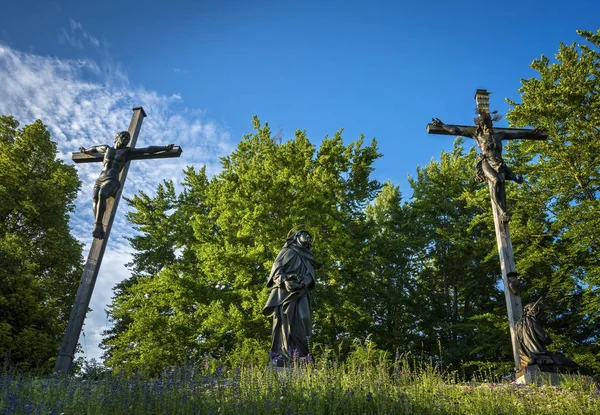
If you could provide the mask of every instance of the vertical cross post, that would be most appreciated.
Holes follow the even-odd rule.
[[[509,276],[512,273],[516,273],[516,268],[514,256],[509,230],[508,222],[501,220],[502,213],[493,200],[491,184],[489,184],[492,201],[492,206],[496,237],[501,269],[505,298],[507,309],[510,328],[511,341],[516,371],[519,367],[519,363],[518,342],[516,330],[516,324],[522,315],[522,306],[520,294],[511,292]]]
[[[68,374],[72,363],[79,338],[99,271],[117,209],[128,171],[130,162],[126,161],[119,177],[120,186],[114,198],[108,199],[103,221],[105,235],[103,239],[94,238],[77,292],[66,330],[55,366],[55,372],[61,376]],[[146,115],[142,107],[136,107],[128,129],[131,139],[128,146],[134,149],[143,120]]]

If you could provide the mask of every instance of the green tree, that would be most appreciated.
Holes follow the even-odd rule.
[[[531,67],[538,72],[538,77],[521,80],[520,97],[522,102],[507,100],[512,107],[507,116],[513,126],[532,126],[548,130],[550,138],[546,143],[530,142],[515,143],[510,148],[515,161],[526,176],[531,186],[518,197],[531,232],[521,236],[530,242],[519,265],[529,274],[531,301],[542,295],[548,311],[550,329],[558,340],[556,347],[566,352],[574,359],[600,370],[600,290],[600,207],[598,200],[600,185],[600,44],[600,32],[578,31],[586,43],[566,45],[561,43],[553,61],[544,55],[532,62]],[[541,214],[532,215],[535,210]]]
[[[396,349],[406,352],[414,348],[415,336],[419,329],[417,314],[418,310],[415,300],[416,274],[411,260],[410,227],[412,223],[408,204],[403,204],[399,187],[387,181],[372,203],[366,207],[367,225],[370,229],[371,235],[368,246],[369,251],[367,267],[372,274],[371,281],[372,288],[368,291],[369,297],[365,297],[372,315],[372,339],[378,347],[392,352]]]
[[[133,274],[116,285],[113,301],[109,306],[107,312],[113,324],[111,328],[105,331],[101,346],[105,351],[104,355],[108,365],[117,366],[119,362],[128,362],[128,368],[143,370],[147,367],[158,367],[165,362],[180,363],[191,359],[190,353],[194,350],[193,343],[194,315],[186,310],[195,309],[206,290],[200,290],[196,257],[193,251],[193,230],[190,224],[195,214],[206,215],[206,208],[203,204],[204,194],[208,183],[204,167],[198,173],[192,168],[186,168],[181,193],[177,196],[173,183],[166,181],[158,186],[156,196],[150,197],[143,192],[126,201],[136,210],[127,213],[127,217],[138,233],[128,239],[135,250],[132,263],[128,264]],[[129,327],[134,323],[138,330],[147,331],[148,335],[139,348],[136,339],[141,333]],[[154,350],[148,354],[144,349]]]
[[[457,139],[452,153],[442,152],[439,161],[432,161],[424,167],[417,169],[417,177],[409,179],[413,192],[409,208],[410,227],[408,235],[414,279],[414,288],[411,298],[418,308],[414,310],[417,326],[411,342],[429,353],[439,355],[437,343],[441,344],[444,362],[459,366],[461,361],[476,360],[502,361],[512,356],[504,296],[499,286],[500,274],[488,188],[475,182],[476,152],[474,148],[465,154],[461,139]]]
[[[81,245],[71,236],[68,221],[80,184],[75,169],[56,159],[57,148],[45,126],[39,120],[20,129],[17,121],[13,117],[0,116],[0,220],[0,356],[5,356],[21,370],[51,371],[62,338],[73,302],[81,270]]]
[[[167,364],[177,364],[186,359],[197,359],[204,353],[226,356],[246,356],[248,350],[266,356],[271,321],[261,314],[268,294],[264,285],[272,263],[290,230],[299,226],[308,228],[315,236],[315,257],[326,265],[318,273],[315,314],[315,342],[331,344],[356,337],[364,337],[371,331],[373,319],[368,303],[363,301],[371,287],[371,275],[367,266],[369,231],[365,224],[365,208],[373,199],[380,185],[370,178],[373,162],[378,156],[375,141],[365,147],[363,137],[348,145],[344,145],[341,132],[324,139],[318,150],[307,138],[305,132],[297,131],[294,138],[281,144],[272,136],[268,125],[261,126],[258,118],[253,118],[254,133],[245,136],[232,154],[222,158],[223,171],[208,182],[205,177],[187,177],[187,189],[179,198],[172,216],[182,215],[182,232],[172,240],[166,228],[171,221],[162,219],[172,205],[163,201],[159,194],[155,199],[139,197],[138,211],[131,216],[143,234],[132,239],[140,250],[134,260],[134,270],[149,272],[147,277],[139,278],[115,296],[109,312],[113,320],[124,323],[103,342],[109,352],[107,364],[131,369],[142,367],[155,372]],[[145,258],[155,249],[163,253],[152,269],[146,266]],[[179,245],[189,260],[173,260],[173,249]],[[163,350],[176,344],[179,350],[171,354]],[[158,208],[147,216],[150,204]]]

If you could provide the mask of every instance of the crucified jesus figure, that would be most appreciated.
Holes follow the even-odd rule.
[[[466,128],[444,124],[439,118],[433,118],[432,124],[445,130],[454,135],[473,138],[482,152],[478,156],[478,163],[476,169],[476,179],[480,182],[488,181],[492,188],[492,199],[501,212],[501,220],[505,222],[509,220],[506,210],[505,180],[510,180],[519,184],[523,183],[523,177],[517,175],[507,166],[502,157],[502,141],[514,139],[526,139],[530,138],[539,139],[543,134],[542,130],[522,131],[494,131],[492,118],[490,112],[482,112],[476,120],[476,126]]]
[[[173,148],[173,144],[162,146],[153,146],[142,148],[135,148],[127,147],[130,140],[130,134],[126,131],[122,131],[117,134],[114,140],[114,147],[107,145],[100,145],[94,146],[88,149],[81,147],[79,151],[86,154],[95,153],[103,154],[102,171],[95,183],[93,193],[93,209],[95,220],[93,232],[92,234],[94,238],[103,239],[105,235],[103,224],[103,219],[106,208],[106,202],[109,197],[114,197],[121,185],[119,181],[119,176],[126,163],[133,155],[140,154],[151,154],[168,151]]]

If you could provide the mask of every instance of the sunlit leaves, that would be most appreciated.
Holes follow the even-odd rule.
[[[39,120],[19,130],[17,120],[2,116],[0,120],[0,339],[0,356],[7,356],[10,361],[22,369],[34,369],[42,371],[50,371],[63,335],[81,271],[81,246],[70,234],[68,215],[71,210],[80,184],[75,169],[56,159],[57,148],[46,128]]]

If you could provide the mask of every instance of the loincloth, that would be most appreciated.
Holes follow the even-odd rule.
[[[120,183],[118,179],[113,178],[109,176],[101,176],[96,180],[94,187],[103,190],[108,190],[109,195],[114,195],[120,187]]]
[[[500,173],[504,168],[505,164],[502,158],[494,157],[489,157],[483,154],[479,153],[477,155],[477,162],[475,174],[475,180],[480,183],[484,183],[487,179],[482,165],[484,160],[497,172]]]

